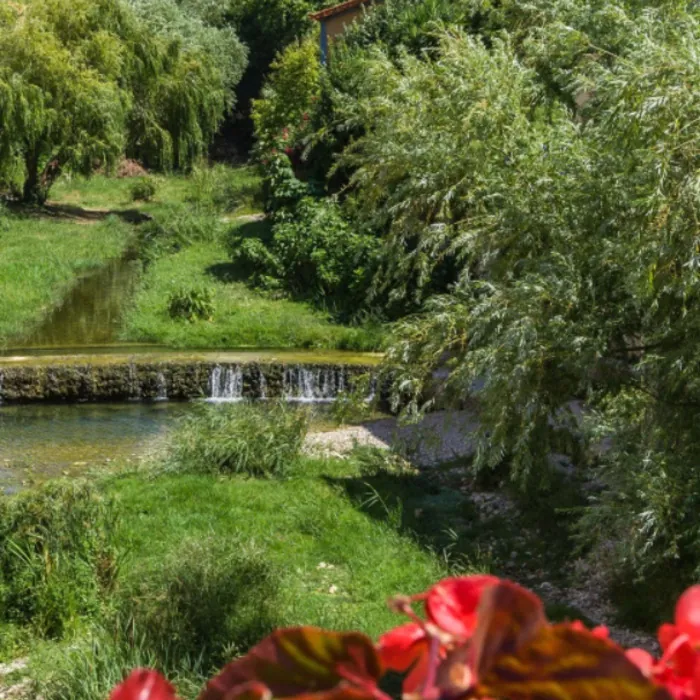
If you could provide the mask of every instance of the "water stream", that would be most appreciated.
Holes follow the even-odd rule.
[[[131,299],[141,270],[141,263],[130,254],[122,258],[113,260],[97,270],[86,273],[77,283],[58,307],[44,319],[40,326],[21,342],[21,346],[28,348],[87,346],[114,343],[121,325],[126,303]]]

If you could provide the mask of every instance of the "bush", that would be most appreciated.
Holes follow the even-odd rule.
[[[280,402],[270,405],[249,404],[237,405],[204,406],[194,413],[183,418],[171,437],[169,465],[173,470],[186,472],[224,474],[246,474],[252,476],[281,476],[288,473],[298,458],[308,427],[308,416],[304,412]]]
[[[198,206],[228,212],[234,211],[243,207],[251,209],[257,208],[262,205],[262,183],[260,177],[254,168],[233,168],[220,164],[209,167],[198,167],[194,169],[190,179],[191,189],[189,200]]]
[[[0,621],[32,625],[38,634],[58,638],[76,617],[96,615],[103,604],[105,595],[112,590],[118,573],[120,558],[115,541],[115,533],[118,515],[113,501],[102,496],[99,491],[85,482],[51,483],[14,497],[0,500]]]
[[[157,185],[154,178],[146,176],[146,177],[139,178],[132,183],[130,187],[130,196],[132,201],[141,201],[150,202],[155,196],[157,189]]]
[[[364,304],[367,290],[373,273],[379,242],[375,237],[355,232],[343,217],[337,204],[330,200],[321,200],[305,197],[298,202],[292,213],[280,216],[274,226],[271,244],[267,247],[261,242],[237,238],[232,241],[232,256],[235,263],[252,272],[253,281],[264,286],[277,286],[298,297],[310,299],[319,304],[329,306],[346,315],[355,314]]]
[[[211,320],[214,312],[214,300],[212,292],[208,287],[197,287],[193,288],[182,288],[175,291],[170,294],[168,300],[168,312],[170,317],[174,319],[183,319],[192,322],[199,320]]]
[[[240,655],[274,628],[276,591],[281,583],[282,573],[274,568],[259,549],[247,542],[233,539],[221,541],[213,538],[204,540],[196,539],[185,542],[164,561],[159,561],[157,567],[149,572],[140,571],[121,597],[120,618],[141,637],[146,647],[156,653],[159,658],[175,660],[200,657],[205,669],[219,667],[233,656]]]

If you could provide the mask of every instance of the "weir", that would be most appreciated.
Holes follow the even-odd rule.
[[[70,361],[60,362],[47,358],[42,362],[0,362],[0,402],[5,404],[42,402],[159,401],[176,401],[204,399],[214,402],[230,402],[258,399],[281,399],[293,402],[316,403],[330,402],[343,392],[352,389],[360,376],[370,374],[377,359],[367,356],[367,364],[362,364],[357,356],[343,363],[335,352],[332,361],[320,362],[311,355],[308,362],[270,357],[265,361],[240,359],[228,360],[216,356],[191,359],[176,357],[155,361],[146,356],[139,358],[111,358],[93,362],[81,362],[79,357],[71,357]]]

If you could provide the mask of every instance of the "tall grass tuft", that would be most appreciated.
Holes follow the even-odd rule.
[[[228,661],[246,651],[277,626],[275,607],[282,574],[255,545],[235,538],[219,539],[211,538],[187,540],[147,572],[141,569],[120,592],[115,615],[93,628],[92,632],[67,650],[51,651],[39,659],[32,673],[38,682],[38,691],[45,700],[94,700],[107,697],[111,688],[134,667],[158,668],[176,684],[180,698],[195,698],[206,678]]]
[[[88,482],[52,483],[11,498],[0,500],[0,621],[32,626],[37,634],[48,637],[60,637],[80,617],[96,616],[116,583],[120,560],[115,540],[118,514],[114,503]]]
[[[195,473],[230,474],[246,474],[252,476],[285,476],[298,459],[305,436],[308,430],[309,419],[306,412],[279,402],[271,404],[256,404],[252,403],[209,406],[203,406],[193,413],[183,418],[172,434],[169,447],[169,469],[176,471]]]

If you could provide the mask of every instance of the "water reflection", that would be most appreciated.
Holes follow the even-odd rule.
[[[125,304],[131,299],[141,268],[141,262],[128,257],[114,260],[98,270],[87,274],[78,282],[65,299],[44,321],[37,330],[21,343],[26,347],[44,347],[79,346],[114,342],[120,328]]]

